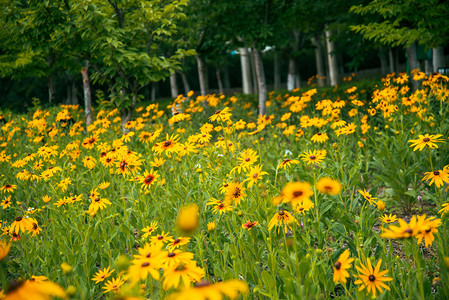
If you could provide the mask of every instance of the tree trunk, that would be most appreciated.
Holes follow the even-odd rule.
[[[417,56],[417,50],[416,43],[414,43],[407,47],[406,52],[409,64],[410,72],[415,69],[419,69],[419,62]],[[419,82],[415,80],[414,81],[411,75],[410,81],[412,86],[412,92],[416,91],[419,87]]]
[[[327,53],[329,64],[329,69],[330,85],[334,86],[338,84],[338,68],[337,57],[334,53],[335,49],[335,43],[331,40],[331,36],[332,34],[330,30],[326,30],[325,32],[327,48]]]
[[[230,81],[229,69],[227,65],[226,64],[223,68],[223,73],[224,77],[223,80],[224,85],[224,89],[228,89],[229,90],[231,88]]]
[[[223,84],[220,71],[220,69],[217,65],[216,70],[216,74],[218,86],[219,92],[220,94],[224,94],[223,88]]]
[[[184,88],[185,95],[187,95],[190,90],[191,90],[189,82],[187,77],[183,71],[179,71],[178,73],[179,73],[182,79],[183,84]]]
[[[198,55],[196,58],[197,58],[197,64],[199,77],[200,89],[201,95],[206,95],[208,91],[209,87],[208,88],[207,73],[207,67],[204,61],[201,56]]]
[[[394,73],[395,71],[395,64],[394,59],[393,52],[392,48],[389,48],[389,53],[388,51],[389,57],[389,63],[390,73]]]
[[[248,52],[248,48],[244,47],[244,48],[239,48],[241,65],[242,77],[243,93],[245,94],[249,94],[253,93],[251,78],[251,71],[249,54]]]
[[[280,64],[279,53],[275,51],[274,54],[274,89],[276,90],[280,89],[281,81],[281,75]]]
[[[317,79],[318,85],[319,87],[323,87],[325,84],[325,71],[323,58],[323,54],[321,34],[315,34],[315,35],[312,39],[313,43],[315,47],[315,56],[317,72],[318,80]]]
[[[265,115],[266,113],[266,108],[267,90],[264,70],[263,65],[262,57],[260,52],[258,49],[254,48],[252,50],[254,56],[255,68],[257,77],[259,96],[259,114],[261,115]]]
[[[396,73],[399,73],[399,47],[395,47],[394,52],[394,61],[393,59],[394,65],[394,69]]]
[[[384,48],[380,48],[378,54],[380,60],[382,76],[386,75],[388,72],[388,65],[386,53]]]
[[[66,90],[66,97],[65,104],[72,104],[72,93],[73,79],[71,75],[67,75]]]
[[[151,101],[154,102],[156,101],[156,97],[157,83],[153,82],[151,84]]]
[[[170,77],[170,81],[171,97],[175,99],[179,95],[178,90],[178,88],[176,78],[176,72],[172,73]]]
[[[48,78],[48,90],[49,102],[51,105],[54,96],[55,88],[54,83],[53,74],[50,74]]]
[[[258,84],[257,73],[255,65],[254,53],[253,53],[251,48],[247,50],[251,53],[250,56],[250,60],[252,76],[252,79],[253,93],[256,94],[258,93]]]
[[[433,64],[433,68],[434,72],[438,72],[438,68],[446,67],[445,66],[445,65],[444,47],[440,46],[437,48],[432,49]]]
[[[85,108],[86,125],[88,126],[93,123],[93,119],[91,109],[91,90],[89,80],[88,70],[89,68],[89,62],[90,61],[86,60],[85,65],[85,67],[81,69],[81,73],[83,81],[84,100]]]
[[[76,105],[80,104],[78,102],[78,96],[77,91],[76,84],[75,80],[72,80],[72,100],[71,104]]]
[[[431,75],[433,72],[434,71],[433,68],[432,60],[428,59],[427,58],[424,62],[424,67],[426,76],[427,75]]]
[[[294,89],[295,87],[296,66],[296,65],[295,61],[293,57],[289,57],[288,78],[287,76],[287,89],[290,91]]]

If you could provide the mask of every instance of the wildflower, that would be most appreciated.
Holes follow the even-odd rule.
[[[30,220],[28,218],[24,218],[20,216],[18,217],[16,217],[12,224],[10,228],[11,232],[15,232],[17,234],[20,232],[18,231],[24,232],[29,229],[32,225]]]
[[[83,158],[83,163],[85,167],[91,170],[95,167],[96,163],[96,161],[93,157],[89,156],[87,156]]]
[[[291,182],[286,184],[282,191],[284,202],[288,202],[292,204],[292,206],[293,206],[301,202],[303,202],[309,199],[309,197],[313,195],[313,192],[311,186],[308,182]]]
[[[110,182],[103,182],[99,184],[98,188],[103,189],[103,190],[107,188],[108,186],[109,188]]]
[[[167,297],[167,300],[184,299],[192,299],[203,300],[212,299],[221,300],[224,298],[223,295],[230,299],[235,299],[239,297],[239,293],[244,294],[248,294],[248,285],[244,282],[240,280],[226,280],[228,281],[223,281],[213,284],[211,284],[206,281],[202,281],[194,287],[187,287],[178,292],[172,294]]]
[[[312,135],[311,141],[315,143],[323,143],[330,138],[328,137],[327,133],[318,132],[318,133],[313,136]]]
[[[173,250],[171,251],[163,251],[159,257],[158,255],[158,258],[163,268],[168,267],[181,263],[186,263],[192,260],[193,260],[193,253],[188,252],[184,252],[180,250]]]
[[[103,281],[107,278],[111,276],[111,274],[116,270],[110,270],[109,271],[110,267],[108,267],[101,270],[99,270],[91,280],[95,281],[96,284]]]
[[[179,286],[184,287],[189,287],[191,282],[199,282],[204,275],[205,275],[205,271],[201,268],[196,265],[196,262],[192,261],[187,261],[189,262],[184,262],[176,264],[164,270],[164,274],[163,289],[167,290],[171,288],[178,288]]]
[[[268,173],[263,171],[261,165],[257,165],[259,166],[251,167],[251,168],[247,176],[249,177],[244,181],[248,181],[248,188],[249,188],[260,179],[261,179],[263,175],[268,175]]]
[[[393,278],[383,276],[388,273],[388,270],[380,271],[380,268],[382,260],[380,259],[374,269],[369,258],[367,258],[367,267],[360,262],[360,267],[356,265],[356,268],[359,272],[359,274],[354,276],[360,278],[353,283],[361,285],[359,291],[367,287],[367,294],[371,292],[375,298],[377,295],[377,289],[381,294],[384,288],[389,291],[390,289],[384,282],[393,280]]]
[[[190,233],[194,231],[198,226],[199,222],[199,209],[197,205],[195,204],[191,204],[185,206],[181,208],[178,214],[177,221],[177,225],[179,229],[183,232]]]
[[[422,180],[422,181],[426,180],[427,182],[429,179],[431,180],[429,184],[430,185],[432,185],[435,181],[435,186],[436,184],[437,188],[441,187],[444,183],[449,183],[449,175],[446,168],[442,170],[436,170],[432,172],[426,172],[424,177]]]
[[[379,210],[379,211],[383,211],[385,209],[385,205],[383,201],[382,200],[378,200],[376,203],[377,207]]]
[[[424,238],[426,248],[432,244],[435,238],[433,234],[438,232],[438,229],[435,229],[438,227],[442,224],[441,219],[436,219],[433,217],[426,219],[425,220],[426,215],[421,216],[417,218],[424,218],[423,227],[421,231],[416,235],[417,240],[418,238],[417,244],[420,244],[423,238]]]
[[[275,226],[279,227],[278,228],[278,232],[281,225],[284,224],[284,231],[286,234],[288,228],[292,229],[291,224],[295,223],[299,225],[298,221],[287,211],[283,210],[281,210],[277,213],[276,213],[270,221],[268,226],[268,230],[270,230]]]
[[[255,162],[256,162],[259,155],[257,155],[257,152],[251,149],[246,149],[240,154],[239,159],[239,163],[242,165],[251,165]]]
[[[322,177],[324,178],[319,179],[316,184],[315,186],[317,190],[324,194],[334,195],[338,195],[340,192],[342,188],[340,182],[327,177]]]
[[[5,259],[9,252],[11,245],[11,244],[6,242],[2,240],[0,240],[0,260],[1,262],[4,258]]]
[[[165,233],[164,230],[162,233],[156,236],[152,236],[150,241],[152,242],[150,243],[156,243],[160,245],[165,243],[168,242],[172,242],[173,240],[172,236],[169,236],[169,232]]]
[[[238,205],[240,202],[246,195],[244,192],[245,189],[243,187],[241,183],[233,182],[227,185],[225,199],[236,205]]]
[[[170,154],[178,151],[178,147],[179,143],[178,144],[179,136],[177,135],[175,136],[173,135],[169,137],[167,133],[166,138],[166,140],[162,142],[158,143],[155,144],[152,148],[152,150],[159,154],[163,153],[165,151],[166,154]]]
[[[307,165],[312,164],[320,164],[325,157],[327,152],[325,151],[327,150],[314,150],[312,151],[304,152],[304,153],[300,155],[301,160],[307,162]]]
[[[29,218],[31,222],[31,226],[28,229],[28,233],[31,233],[32,235],[33,236],[38,235],[42,230],[39,226],[37,221],[35,219],[31,218]]]
[[[349,250],[345,250],[339,257],[337,261],[337,262],[334,263],[333,272],[333,280],[334,282],[338,282],[344,284],[346,283],[349,276],[347,269],[351,268],[351,264],[354,260],[354,258],[349,258],[350,252]]]
[[[207,226],[208,231],[213,231],[215,228],[216,227],[215,222],[209,222],[208,221]]]
[[[409,223],[400,218],[398,220],[400,226],[391,226],[387,228],[382,228],[383,234],[382,232],[381,237],[392,239],[398,239],[407,238],[415,236],[424,229],[424,231],[427,227],[423,228],[423,224],[422,219],[417,219],[416,215],[412,217]]]
[[[188,244],[190,242],[190,238],[188,237],[179,237],[175,239],[168,245],[170,251],[171,251],[181,246]]]
[[[159,157],[155,157],[153,161],[149,164],[153,167],[158,167],[162,166],[162,164],[166,161],[163,158]]]
[[[375,204],[374,200],[378,198],[372,197],[372,195],[364,189],[362,192],[362,190],[358,190],[359,193],[363,196],[365,200],[370,201],[368,202],[372,205],[376,205]]]
[[[5,198],[1,203],[0,201],[0,206],[2,206],[2,209],[5,209],[11,206],[11,195],[7,196],[9,197],[5,197]]]
[[[259,224],[257,221],[251,222],[249,219],[246,223],[242,224],[242,228],[244,228],[250,230],[254,227]]]
[[[104,292],[102,293],[106,293],[112,291],[116,294],[120,292],[120,288],[125,282],[125,280],[120,276],[118,277],[108,281],[102,289],[104,289]]]
[[[142,238],[146,238],[150,236],[158,227],[157,225],[157,221],[153,221],[155,222],[151,222],[150,226],[147,226],[140,231],[145,232],[145,233],[142,237]]]
[[[8,184],[4,185],[4,186],[0,188],[0,191],[7,192],[13,192],[16,188],[17,190],[17,185],[11,184]]]
[[[141,184],[142,189],[146,189],[156,182],[157,178],[161,176],[157,174],[157,171],[155,171],[151,170],[150,172],[146,171],[144,175],[139,177],[139,181],[142,185]]]
[[[285,169],[289,166],[295,164],[299,164],[299,161],[294,159],[285,159],[278,165],[277,169]]]
[[[205,204],[208,205],[213,205],[213,212],[216,213],[220,213],[220,215],[225,212],[227,211],[231,211],[233,210],[233,206],[231,205],[231,201],[227,200],[227,201],[218,200],[214,198],[212,198]]]
[[[98,211],[98,209],[102,210],[102,209],[106,208],[106,205],[110,205],[112,204],[108,199],[104,198],[96,197],[98,198],[92,199],[91,205],[90,203],[89,207],[89,211]]]
[[[387,215],[385,214],[384,216],[380,217],[380,219],[382,222],[387,224],[388,223],[392,223],[396,221],[397,219],[396,215],[391,215],[393,214]]]
[[[26,281],[16,280],[10,282],[9,286],[8,291],[5,298],[6,300],[21,299],[41,299],[45,300],[50,299],[54,296],[60,298],[66,298],[66,294],[63,288],[57,284],[53,282],[49,281],[42,281],[30,279]]]
[[[421,151],[427,146],[431,149],[438,148],[438,147],[436,143],[441,142],[443,142],[443,139],[439,139],[442,135],[440,134],[436,135],[432,135],[426,134],[424,135],[419,135],[419,138],[414,140],[410,140],[407,142],[412,143],[410,146],[411,147],[415,146],[416,147],[412,150],[415,151],[417,150]]]
[[[442,203],[442,208],[439,212],[438,210],[438,213],[444,214],[449,212],[449,203],[445,203],[443,205]]]

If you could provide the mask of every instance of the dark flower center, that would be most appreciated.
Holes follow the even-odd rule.
[[[250,161],[250,158],[246,158],[245,160],[246,162]]]
[[[148,259],[151,255],[151,253],[147,253],[146,256]]]
[[[341,262],[337,261],[334,265],[334,266],[336,270],[340,270],[341,266]]]
[[[141,267],[147,267],[151,264],[149,262],[146,262],[142,263]]]
[[[147,184],[151,183],[154,179],[154,176],[150,175],[146,177],[144,181],[145,181],[146,185]]]
[[[168,252],[168,257],[174,257],[176,254],[174,252],[170,252],[169,254]]]
[[[234,192],[233,194],[234,198],[239,198],[241,196],[241,192],[240,188],[237,187]]]
[[[186,268],[184,264],[181,264],[177,266],[176,271],[182,271],[186,270]]]
[[[435,176],[441,175],[440,174],[440,172],[439,171],[435,171],[433,172]]]
[[[413,232],[412,229],[408,228],[403,232],[410,234],[414,233]]]
[[[164,239],[164,236],[160,235],[159,237],[158,235],[158,240],[160,240]]]
[[[223,202],[222,204],[221,202],[218,206],[219,208],[223,208],[224,206]]]
[[[282,216],[286,213],[282,210],[280,210],[278,214],[281,216]]]
[[[320,136],[323,134],[320,132],[318,133],[316,134]]]
[[[426,143],[430,141],[430,138],[426,137],[423,139],[423,143],[424,142]]]
[[[367,278],[372,282],[376,281],[375,280],[375,276],[373,275],[371,275]]]
[[[164,144],[165,147],[167,147],[171,145],[171,141],[166,141]]]
[[[23,218],[19,216],[20,217],[16,217],[15,220],[16,222],[20,222]]]
[[[316,158],[316,156],[315,155],[311,155],[310,158],[311,160],[315,160]]]
[[[303,191],[295,191],[294,193],[293,191],[293,195],[296,199],[296,197],[299,197],[303,195]]]
[[[176,243],[176,244],[181,242],[182,241],[178,238],[176,239],[175,239],[174,243]]]
[[[97,202],[101,201],[99,200],[101,199],[97,197],[94,201]]]

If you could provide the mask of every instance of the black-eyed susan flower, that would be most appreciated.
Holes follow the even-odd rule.
[[[225,197],[227,201],[229,201],[235,205],[238,205],[243,198],[246,197],[245,190],[245,189],[242,184],[242,183],[235,182],[231,182],[226,188],[226,192]]]
[[[302,154],[299,156],[303,161],[307,162],[307,165],[312,164],[320,164],[324,159],[327,153],[326,150],[314,150],[310,151],[307,151]]]
[[[345,250],[339,257],[337,261],[334,263],[333,270],[333,280],[334,282],[338,282],[344,284],[346,283],[349,276],[347,269],[351,268],[351,264],[354,260],[354,258],[349,258],[350,252],[349,250]]]
[[[435,219],[435,217],[433,217],[426,219],[426,215],[425,214],[421,216],[416,217],[418,218],[418,223],[422,222],[422,226],[421,231],[417,233],[415,237],[418,239],[417,244],[420,244],[424,238],[425,246],[427,249],[433,242],[435,238],[433,234],[438,232],[437,226],[438,227],[442,224],[441,219]]]
[[[358,191],[364,198],[366,200],[372,205],[375,205],[375,201],[374,200],[378,199],[374,197],[373,198],[371,194],[364,189],[362,192],[362,190],[358,190]]]
[[[163,289],[167,290],[171,288],[185,287],[189,287],[192,282],[199,282],[205,274],[204,270],[196,265],[196,262],[192,261],[182,262],[171,266],[164,269],[164,273],[163,275],[164,279],[163,284]]]
[[[292,226],[291,225],[295,223],[299,225],[298,221],[287,211],[283,210],[280,210],[280,211],[276,213],[270,221],[268,226],[268,230],[270,230],[275,226],[279,227],[278,228],[278,233],[281,226],[284,225],[284,232],[286,233],[289,227],[291,231],[292,230]]]
[[[150,172],[146,171],[143,176],[141,176],[139,177],[139,181],[141,184],[141,188],[146,190],[147,189],[153,184],[156,182],[158,177],[160,177],[161,176],[157,174],[157,171],[155,171],[151,170]]]
[[[6,196],[2,202],[0,202],[0,206],[2,206],[2,209],[5,209],[11,206],[11,196],[10,194],[7,198]]]
[[[284,203],[291,203],[293,207],[294,206],[299,203],[307,200],[313,195],[313,191],[309,182],[291,182],[286,184],[282,190],[283,200]]]
[[[141,231],[145,233],[142,236],[142,238],[146,238],[152,235],[154,232],[158,227],[158,222],[156,221],[152,221],[150,225],[142,229]]]
[[[118,294],[120,291],[121,286],[125,283],[125,281],[120,275],[119,277],[108,280],[108,281],[102,289],[104,289],[103,293],[107,293],[112,291],[114,294]]]
[[[437,170],[430,172],[426,172],[424,178],[423,177],[422,181],[428,181],[430,178],[430,181],[429,185],[432,185],[434,182],[438,189],[440,187],[445,183],[449,183],[449,175],[446,168],[442,170]]]
[[[211,299],[218,300],[222,300],[225,296],[229,299],[234,299],[238,298],[239,294],[247,294],[249,290],[247,285],[244,281],[238,280],[227,280],[212,284],[206,281],[202,281],[193,287],[187,287],[178,292],[171,294],[167,297],[167,300],[186,300],[190,299],[203,300]]]
[[[329,139],[327,133],[318,132],[318,133],[312,136],[311,141],[314,143],[323,143]]]
[[[6,258],[10,250],[11,244],[10,242],[7,242],[3,240],[0,240],[0,261],[1,261]]]
[[[99,188],[103,190],[109,187],[110,186],[110,182],[105,182],[107,181],[100,183],[98,187]]]
[[[332,179],[328,177],[323,177],[318,180],[315,186],[317,190],[324,194],[333,195],[337,195],[341,192],[342,186],[340,182],[336,180]]]
[[[57,284],[53,282],[46,280],[45,281],[33,280],[30,279],[25,281],[17,280],[10,282],[8,290],[6,294],[5,300],[33,299],[49,300],[53,297],[58,297],[64,299],[66,298],[66,294],[63,288]]]
[[[178,142],[180,138],[179,135],[173,135],[169,137],[167,133],[166,138],[166,140],[162,142],[158,143],[155,144],[152,148],[152,150],[159,154],[165,152],[166,154],[170,154],[174,152],[178,152],[179,147],[178,149],[179,144]]]
[[[429,227],[423,226],[424,220],[425,219],[419,218],[419,220],[416,216],[412,216],[409,223],[399,217],[398,221],[400,226],[391,225],[387,228],[382,227],[382,231],[381,237],[392,239],[399,239],[413,237],[423,230],[425,230]]]
[[[164,230],[162,233],[158,235],[152,236],[150,240],[152,244],[153,243],[162,244],[171,242],[174,240],[172,236],[169,236],[169,232],[165,233]]]
[[[227,200],[225,201],[214,199],[216,198],[212,198],[205,204],[213,206],[212,208],[212,212],[221,214],[227,211],[232,211],[233,209],[233,207],[231,201]]]
[[[112,275],[112,274],[115,270],[114,269],[110,270],[110,267],[106,267],[108,268],[101,269],[97,271],[97,272],[91,280],[95,281],[96,284],[103,281]]]
[[[262,166],[260,165],[252,167],[251,167],[247,175],[249,177],[244,181],[246,182],[247,180],[248,184],[248,188],[251,188],[253,184],[254,184],[261,179],[263,175],[268,175],[268,173],[263,171],[262,170]]]
[[[176,265],[180,263],[187,263],[192,260],[193,260],[193,253],[189,252],[185,252],[181,250],[177,249],[174,250],[164,251],[158,256],[158,259],[161,264],[163,268],[170,267],[174,265]]]
[[[16,232],[14,233],[18,234],[20,230],[20,232],[26,232],[32,225],[32,224],[29,218],[20,216],[16,217],[10,227],[11,232]]]
[[[37,221],[35,219],[31,218],[29,218],[29,219],[31,223],[30,227],[28,229],[28,233],[32,234],[32,236],[38,235],[42,230],[39,226]]]
[[[89,211],[98,211],[98,209],[102,210],[102,209],[106,208],[107,205],[111,205],[112,204],[108,199],[104,198],[96,197],[98,198],[92,199],[91,205],[90,203],[89,207]]]
[[[393,280],[394,279],[389,277],[383,276],[388,273],[388,270],[380,271],[382,260],[380,259],[377,263],[374,269],[369,258],[367,258],[367,262],[366,266],[360,263],[360,267],[356,265],[356,268],[360,273],[354,276],[360,278],[353,283],[360,285],[359,291],[367,288],[367,294],[372,293],[375,298],[377,295],[377,289],[381,293],[383,292],[382,287],[389,291],[390,289],[384,282]]]
[[[299,161],[295,159],[285,159],[278,165],[277,169],[286,169],[288,166],[296,164],[299,164]]]
[[[179,237],[175,239],[170,243],[169,242],[168,247],[170,251],[180,247],[181,246],[188,244],[190,242],[190,238],[188,237]]]
[[[413,143],[409,146],[412,147],[416,147],[412,150],[415,151],[417,150],[422,151],[426,146],[430,149],[438,148],[438,146],[436,143],[445,141],[444,140],[439,138],[443,136],[440,134],[436,135],[432,135],[426,134],[424,135],[419,135],[419,138],[414,140],[413,139],[408,141],[409,143]]]
[[[397,216],[395,215],[390,214],[388,215],[386,214],[381,217],[380,218],[381,221],[386,224],[395,222],[397,220]]]
[[[4,186],[0,188],[0,191],[6,192],[10,192],[10,193],[14,192],[15,189],[17,189],[17,185],[11,184],[8,184],[4,185]]]
[[[177,217],[177,226],[182,232],[187,233],[192,233],[198,227],[199,223],[199,207],[195,204],[191,204],[189,205],[183,206],[180,210]]]
[[[87,157],[84,157],[82,161],[83,161],[84,167],[85,167],[91,170],[95,167],[96,163],[96,161],[93,157],[89,156],[85,156]]]

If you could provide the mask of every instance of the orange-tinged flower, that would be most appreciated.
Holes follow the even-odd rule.
[[[284,230],[285,234],[287,232],[287,228],[291,228],[289,229],[292,230],[292,228],[291,224],[295,223],[299,225],[298,221],[287,211],[283,210],[281,210],[277,213],[276,213],[270,221],[268,226],[268,230],[270,230],[275,226],[279,227],[278,228],[278,233],[282,224],[284,224]]]
[[[389,277],[383,276],[388,273],[388,270],[380,271],[382,260],[380,259],[374,269],[369,258],[367,258],[367,262],[366,266],[360,263],[360,267],[356,265],[356,268],[359,272],[359,274],[354,276],[360,278],[353,283],[360,285],[359,291],[363,290],[363,289],[367,288],[367,294],[372,293],[375,298],[377,295],[377,289],[381,293],[383,292],[382,287],[389,291],[390,289],[384,282],[393,280],[394,279]]]
[[[349,258],[350,252],[349,250],[345,250],[339,257],[337,261],[337,262],[334,263],[333,270],[333,280],[334,282],[338,282],[343,284],[347,282],[347,279],[349,276],[347,269],[351,268],[351,264],[354,260],[354,258]]]
[[[440,134],[436,135],[432,135],[426,134],[424,135],[419,135],[419,138],[414,140],[410,140],[407,142],[412,143],[409,147],[416,147],[412,150],[415,151],[417,150],[422,151],[426,146],[430,149],[438,148],[437,144],[436,143],[445,141],[443,139],[439,139],[442,135]]]

